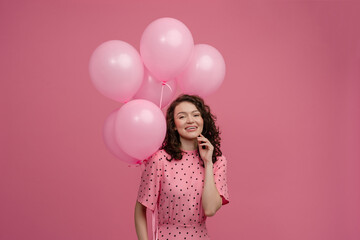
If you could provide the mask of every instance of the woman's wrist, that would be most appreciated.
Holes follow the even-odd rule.
[[[213,162],[211,161],[204,161],[204,167],[213,167]]]

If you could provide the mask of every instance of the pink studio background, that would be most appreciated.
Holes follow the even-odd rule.
[[[360,27],[360,4],[354,1],[119,1],[94,0],[90,1],[53,1],[45,0],[21,1],[1,0],[0,5],[0,94],[1,98],[0,177],[0,240],[15,240],[136,239],[133,212],[141,172],[141,168],[130,168],[108,152],[102,140],[102,127],[107,116],[121,105],[103,96],[92,86],[88,71],[89,58],[96,47],[106,41],[116,39],[126,41],[138,49],[142,32],[151,21],[161,17],[173,17],[185,23],[192,33],[196,43],[207,43],[217,48],[225,58],[227,66],[227,77],[220,89],[206,99],[217,116],[223,135],[223,151],[229,161],[229,181],[231,201],[212,218],[208,218],[208,226],[212,239],[281,240],[360,240]]]

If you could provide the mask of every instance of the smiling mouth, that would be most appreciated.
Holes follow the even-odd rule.
[[[198,128],[194,126],[189,126],[191,127],[186,127],[185,130],[196,130]]]

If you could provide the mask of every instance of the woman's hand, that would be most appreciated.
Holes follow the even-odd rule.
[[[197,138],[198,142],[199,152],[201,157],[204,162],[204,165],[211,164],[212,164],[212,160],[213,152],[214,148],[210,141],[201,134]]]

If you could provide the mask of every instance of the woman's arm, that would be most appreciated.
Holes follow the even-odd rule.
[[[139,240],[148,240],[147,229],[146,211],[146,207],[137,201],[136,201],[134,217],[135,221],[135,226],[138,239]]]
[[[202,195],[202,203],[205,214],[208,217],[212,216],[219,210],[222,205],[222,199],[216,187],[213,172],[213,163],[211,162],[205,162],[204,160],[205,168],[205,174],[204,187]]]
[[[216,187],[214,177],[212,157],[214,148],[210,141],[201,134],[198,138],[198,143],[200,155],[204,163],[205,171],[204,183],[204,187],[202,195],[202,203],[205,215],[209,217],[214,215],[218,211],[222,205],[222,199]]]

